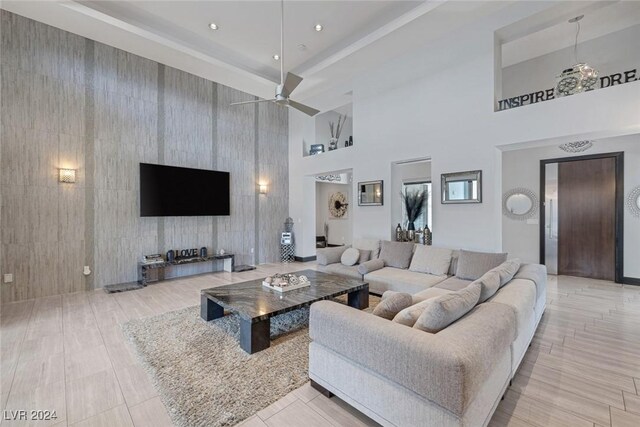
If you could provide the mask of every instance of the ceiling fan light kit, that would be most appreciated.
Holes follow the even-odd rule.
[[[285,77],[284,68],[284,0],[281,0],[281,23],[280,46],[280,54],[273,55],[274,60],[280,60],[280,84],[276,87],[274,99],[259,100],[239,102],[230,104],[232,106],[258,103],[263,102],[272,102],[281,106],[294,108],[312,117],[320,112],[318,110],[290,99],[290,95],[301,82],[303,78],[292,73],[287,72]]]

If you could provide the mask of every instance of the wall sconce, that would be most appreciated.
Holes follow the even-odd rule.
[[[59,182],[62,183],[75,183],[76,181],[76,170],[74,169],[66,169],[60,168],[59,171]]]
[[[267,184],[259,184],[259,194],[263,194],[265,195],[267,194],[268,188]]]

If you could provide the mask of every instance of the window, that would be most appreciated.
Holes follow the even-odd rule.
[[[403,183],[402,190],[403,194],[419,191],[426,191],[427,195],[427,202],[425,212],[422,213],[414,223],[416,230],[423,229],[428,225],[429,229],[433,232],[432,223],[432,183],[429,181],[425,181],[421,182],[409,182]],[[405,207],[403,202],[402,207],[403,228],[407,228],[408,222]]]

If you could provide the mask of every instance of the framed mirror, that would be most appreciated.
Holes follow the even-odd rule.
[[[627,198],[626,204],[628,209],[633,216],[640,218],[640,185],[631,190]]]
[[[441,203],[445,204],[466,203],[482,203],[482,170],[470,171],[442,174],[441,177],[441,194],[442,196]]]
[[[536,214],[538,207],[538,199],[534,192],[525,188],[515,188],[505,192],[503,196],[503,201],[502,206],[504,215],[512,219],[519,220],[525,220],[531,218]]]
[[[358,206],[379,206],[383,205],[383,181],[381,180],[376,181],[358,182]]]

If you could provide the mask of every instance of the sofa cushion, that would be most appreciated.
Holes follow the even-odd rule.
[[[361,275],[365,275],[374,271],[379,270],[384,268],[384,261],[380,259],[373,259],[363,263],[358,266],[358,271]]]
[[[386,266],[404,269],[408,269],[412,257],[414,245],[413,243],[382,241],[379,258],[384,261]]]
[[[384,296],[378,305],[373,309],[373,314],[380,317],[391,320],[402,310],[412,305],[413,301],[412,297],[409,293],[393,292],[385,296]]]
[[[413,327],[431,333],[437,333],[459,319],[475,307],[479,300],[482,288],[480,283],[474,282],[462,290],[451,293],[427,300],[423,312],[418,318]]]
[[[456,273],[456,277],[468,280],[478,280],[482,275],[506,261],[507,257],[507,253],[489,253],[460,250],[460,253]]]
[[[516,258],[517,259],[508,260],[504,262],[498,266],[490,270],[499,274],[500,280],[500,287],[506,285],[514,276],[517,272],[520,266],[520,260]]]
[[[516,317],[516,330],[518,335],[532,328],[535,323],[534,316],[534,309],[536,302],[536,286],[532,281],[521,279],[515,279],[503,287],[492,297],[488,301],[494,303],[499,303],[504,304],[512,308]]]
[[[450,249],[440,248],[436,248],[432,246],[422,245],[417,245],[410,264],[409,270],[417,272],[439,275],[446,275],[450,267],[452,251]]]
[[[413,300],[414,304],[432,298],[451,293],[454,292],[451,290],[443,289],[436,286],[426,289],[417,293],[413,295]],[[472,282],[468,282],[467,285],[470,283]],[[391,290],[387,292],[392,292]]]
[[[447,274],[450,276],[454,276],[456,275],[457,267],[459,256],[459,250],[453,250],[452,252],[452,256],[450,265],[449,270]]]
[[[431,298],[412,305],[404,309],[397,313],[397,315],[393,317],[392,321],[406,326],[413,327],[413,326],[424,310],[427,306],[430,300],[437,297]]]
[[[392,290],[414,294],[428,288],[432,287],[447,278],[444,276],[438,276],[427,274],[413,272],[408,270],[389,267],[386,267],[367,273],[364,278],[369,283],[370,291],[381,294],[387,290]],[[374,260],[364,263],[367,264],[372,263]]]
[[[316,254],[316,260],[319,265],[327,265],[335,263],[340,263],[341,257],[344,252],[349,247],[345,246],[340,246],[336,247],[332,247],[322,248],[317,249]]]
[[[358,249],[352,248],[348,248],[342,253],[341,258],[341,262],[342,264],[347,266],[351,266],[355,265],[358,261],[360,257],[360,253]]]
[[[362,238],[353,240],[352,246],[360,250],[371,250],[371,258],[369,259],[374,259],[378,258],[380,250],[380,240],[376,239]]]
[[[318,264],[318,270],[326,273],[335,274],[351,278],[358,279],[362,279],[362,275],[358,271],[358,265],[350,266],[346,266],[341,263],[335,263],[324,266]]]
[[[463,289],[467,286],[473,282],[470,280],[466,280],[462,279],[452,276],[434,286],[437,288],[453,291],[457,291]]]
[[[362,249],[358,249],[360,255],[358,260],[358,264],[361,264],[372,259],[372,257],[371,259],[372,251],[370,250]]]
[[[494,295],[500,287],[500,277],[498,273],[494,271],[490,271],[486,273],[480,278],[472,283],[479,283],[481,286],[481,294],[479,300],[480,304],[484,302]]]

